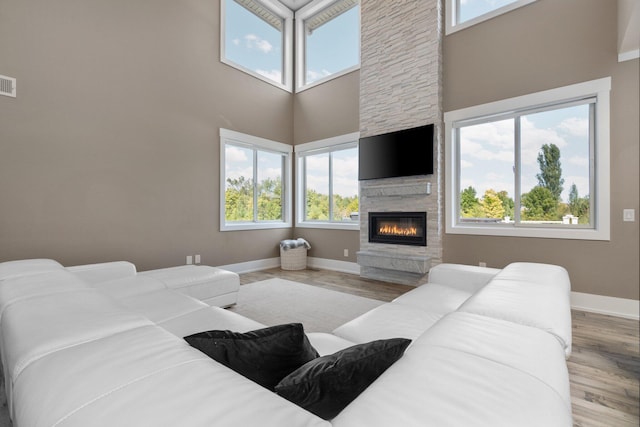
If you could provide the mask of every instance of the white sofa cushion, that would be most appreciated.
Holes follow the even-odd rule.
[[[152,292],[163,289],[168,289],[164,283],[156,279],[142,275],[135,275],[126,277],[90,284],[92,287],[99,290],[105,294],[117,299],[125,298],[146,293]]]
[[[3,349],[2,360],[5,377],[5,385],[10,415],[12,415],[12,386],[26,368],[39,359],[67,347],[76,345],[133,328],[153,324],[142,315],[128,311],[114,301],[93,289],[88,288],[83,290],[46,294],[18,300],[5,308],[0,326],[0,345]]]
[[[480,289],[490,281],[495,275],[501,271],[500,269],[467,265],[446,263],[442,263],[435,266],[430,269],[428,279],[429,283],[436,283],[456,288],[470,293],[474,293]]]
[[[447,348],[478,356],[515,369],[528,374],[544,383],[564,401],[567,410],[571,410],[569,378],[563,350],[557,343],[554,337],[542,330],[499,319],[467,313],[455,312],[444,317],[414,342],[407,353],[426,354],[434,347]]]
[[[426,311],[443,314],[453,312],[472,295],[472,293],[449,286],[432,283],[427,283],[400,296],[393,300],[393,303],[399,303]]]
[[[157,279],[165,284],[168,288],[173,289],[208,303],[221,295],[228,294],[236,295],[239,289],[240,283],[238,274],[230,271],[214,267],[201,265],[185,265],[141,272],[139,274]],[[235,303],[235,297],[231,303]]]
[[[0,280],[3,280],[16,277],[28,275],[46,273],[58,270],[62,270],[65,268],[62,265],[55,261],[50,259],[27,259],[25,260],[8,261],[6,262],[0,263]]]
[[[442,313],[433,313],[402,304],[388,303],[373,309],[333,330],[333,334],[354,343],[363,343],[379,339],[398,338],[414,339],[430,327],[442,317]]]
[[[110,280],[113,280],[136,275],[136,268],[134,264],[126,261],[116,261],[112,262],[82,265],[67,267],[66,270],[75,274],[83,280],[90,284],[98,283]]]
[[[80,290],[87,289],[86,284],[81,280],[71,275],[63,269],[61,269],[44,274],[39,274],[16,276],[0,281],[0,322],[3,313],[6,307],[19,300],[30,298],[41,295]]]
[[[565,351],[566,357],[570,356],[572,337],[570,303],[570,283],[568,274],[564,268],[554,265],[530,263],[513,263],[504,268],[493,280],[470,298],[460,307],[459,311],[478,314],[510,321],[524,325],[531,326],[547,331],[556,337]]]
[[[384,373],[332,421],[333,427],[387,427],[391,426],[414,427],[434,426],[441,427],[572,427],[572,417],[563,399],[550,389],[548,385],[528,373],[477,355],[432,345],[427,351],[412,352],[410,346],[406,354]]]
[[[69,427],[158,426],[263,426],[267,427],[298,426],[328,426],[329,424],[209,358],[186,343],[158,327],[141,327],[61,350],[42,359],[28,368],[16,384],[16,398],[20,403],[15,412],[16,424],[21,426],[56,425]]]
[[[332,334],[316,332],[306,333],[311,344],[321,356],[332,354],[349,347],[355,345],[355,343]]]
[[[266,325],[245,317],[237,313],[214,306],[206,306],[197,310],[159,322],[158,325],[180,338],[200,332],[211,330],[229,330],[237,332],[246,332],[266,327]]]
[[[118,299],[118,302],[130,311],[142,314],[154,323],[164,322],[210,306],[201,301],[170,289],[161,289],[155,291]]]

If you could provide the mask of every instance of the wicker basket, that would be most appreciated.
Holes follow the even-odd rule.
[[[281,267],[284,270],[302,270],[306,268],[307,262],[307,248],[304,246],[300,246],[296,248],[292,248],[285,250],[281,247],[280,249]]]

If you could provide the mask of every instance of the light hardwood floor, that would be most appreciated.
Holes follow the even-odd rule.
[[[567,362],[570,379],[574,427],[638,427],[640,423],[640,354],[639,321],[574,310],[572,310],[573,342],[573,353]],[[240,275],[241,284],[277,277],[379,300],[389,301],[414,287],[360,278],[356,275],[325,270],[310,269],[295,271],[286,271],[278,268]]]

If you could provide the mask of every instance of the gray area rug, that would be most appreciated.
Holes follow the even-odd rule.
[[[274,278],[240,286],[237,304],[228,309],[269,326],[285,323],[297,322],[302,323],[306,332],[330,332],[344,323],[384,303],[380,301],[317,287],[279,278]]]

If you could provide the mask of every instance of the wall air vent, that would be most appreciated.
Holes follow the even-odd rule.
[[[8,76],[0,75],[0,95],[12,97],[16,98],[16,79]]]

